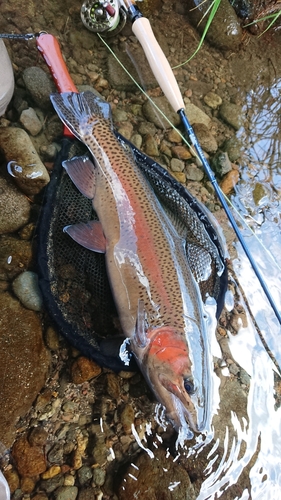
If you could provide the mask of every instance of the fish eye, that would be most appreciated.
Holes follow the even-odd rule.
[[[193,379],[191,378],[188,378],[184,379],[184,387],[187,393],[190,395],[194,394],[196,391],[195,385]]]

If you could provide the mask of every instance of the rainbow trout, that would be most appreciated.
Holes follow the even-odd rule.
[[[151,187],[137,166],[132,155],[124,149],[114,134],[111,116],[110,105],[89,92],[79,94],[71,93],[55,94],[51,96],[52,103],[60,118],[73,134],[87,146],[92,156],[93,163],[88,157],[77,157],[63,163],[72,181],[85,196],[91,199],[99,220],[68,226],[64,230],[79,244],[95,252],[105,253],[107,272],[123,331],[140,368],[158,400],[166,409],[167,415],[177,429],[189,426],[195,432],[209,431],[211,422],[211,356],[207,331],[207,322],[199,289],[187,261],[184,235],[175,226],[155,195]],[[194,435],[190,429],[188,437]]]

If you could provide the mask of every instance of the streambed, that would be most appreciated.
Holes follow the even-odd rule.
[[[274,365],[267,353],[248,312],[248,303],[265,340],[280,365],[279,327],[237,245],[233,246],[234,236],[199,166],[181,150],[175,136],[149,111],[143,112],[144,99],[97,38],[82,27],[79,16],[80,5],[70,0],[64,4],[43,1],[39,6],[30,1],[24,15],[17,5],[10,4],[3,7],[0,18],[1,32],[37,32],[45,29],[57,37],[76,85],[91,85],[112,103],[114,119],[118,130],[163,164],[213,211],[223,228],[233,262],[230,266],[230,294],[214,339],[215,379],[218,387],[214,405],[219,405],[218,414],[214,416],[214,435],[205,446],[197,439],[178,448],[173,430],[162,421],[161,411],[154,420],[155,404],[140,374],[116,374],[89,363],[56,334],[45,314],[35,313],[34,324],[47,345],[44,362],[51,356],[49,375],[39,395],[33,393],[34,404],[20,412],[11,433],[7,431],[6,415],[0,416],[6,426],[2,436],[3,465],[15,499],[78,498],[148,498],[216,498],[219,492],[222,499],[277,499],[280,488],[280,438],[279,379],[273,372]],[[280,246],[279,215],[280,174],[278,168],[280,145],[280,31],[259,38],[246,37],[238,50],[223,52],[206,45],[192,61],[175,72],[187,105],[191,104],[202,112],[194,127],[211,159],[219,149],[233,155],[233,143],[236,147],[236,158],[232,156],[232,170],[240,173],[233,201],[277,261]],[[50,172],[56,151],[46,154],[46,149],[55,144],[62,128],[50,107],[36,104],[36,97],[23,81],[23,71],[34,66],[48,71],[33,41],[14,40],[7,43],[14,66],[17,96],[4,118],[19,127],[19,117],[23,107],[34,107],[45,127],[31,139]],[[185,60],[196,48],[198,36],[179,3],[163,3],[150,19],[158,39],[173,66]],[[1,237],[2,248],[8,246],[7,254],[18,255],[11,242],[18,241],[22,251],[25,244],[28,248],[11,275],[2,263],[1,294],[6,303],[12,295],[11,282],[22,269],[36,270],[31,249],[32,233],[30,224],[35,224],[42,199],[38,196],[29,200],[32,208],[26,231],[11,234],[6,229]],[[133,59],[143,83],[155,99],[161,99],[161,94],[147,69],[131,30],[127,27],[110,45],[129,65]],[[265,264],[265,252],[245,229],[245,235],[254,255],[262,265],[276,302],[280,305],[280,284],[272,260]],[[22,358],[16,359],[9,375],[15,385],[9,386],[6,365],[4,382],[9,394],[22,390],[23,371],[36,372],[31,357],[30,364],[24,365]],[[222,119],[219,109],[206,104],[206,96],[211,92],[219,97],[224,105],[231,104],[231,117]],[[232,140],[232,152],[224,146],[227,139]],[[202,116],[208,121],[202,132]],[[237,122],[230,122],[235,109]],[[7,311],[17,310],[19,306],[12,305]],[[7,167],[3,159],[1,176]],[[236,284],[237,275],[244,289]],[[11,448],[15,436],[18,443]],[[43,319],[45,328],[39,330]],[[23,343],[32,342],[24,337]]]

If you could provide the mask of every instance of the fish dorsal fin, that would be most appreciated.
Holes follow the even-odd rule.
[[[75,241],[83,247],[98,253],[106,253],[106,240],[103,231],[101,223],[98,221],[91,221],[87,223],[81,223],[73,225],[65,226],[64,231]]]
[[[95,175],[95,166],[91,161],[88,156],[78,156],[69,160],[63,161],[62,166],[64,167],[72,181],[80,192],[86,197],[93,200],[95,193],[96,182]]]

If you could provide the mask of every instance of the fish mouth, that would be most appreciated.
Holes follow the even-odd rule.
[[[179,430],[181,428],[186,427],[187,423],[191,431],[197,433],[201,432],[204,427],[204,423],[198,424],[198,414],[196,400],[197,398],[188,394],[184,388],[183,385],[178,382],[174,382],[163,374],[159,374],[158,378],[161,385],[166,392],[165,403],[168,418],[173,421],[174,426]]]

